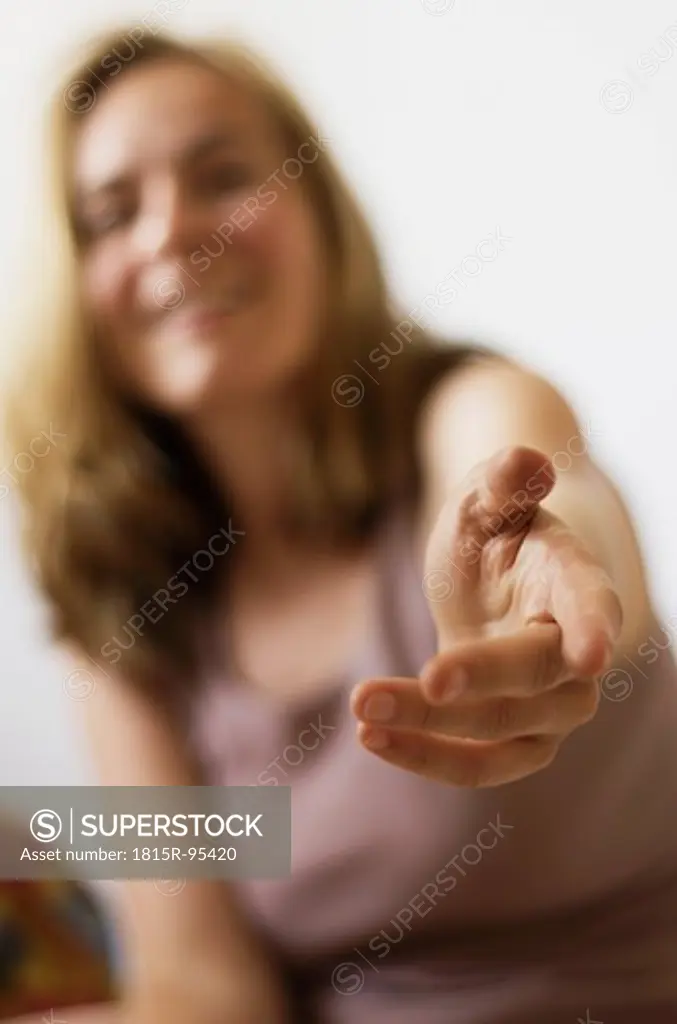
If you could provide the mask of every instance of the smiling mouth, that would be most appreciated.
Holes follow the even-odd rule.
[[[176,325],[191,331],[204,331],[219,325],[244,309],[257,297],[259,290],[252,285],[240,285],[231,288],[218,298],[202,301],[198,300],[183,305],[174,312],[171,318]]]

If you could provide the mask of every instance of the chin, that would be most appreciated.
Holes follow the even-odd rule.
[[[260,339],[250,338],[193,336],[188,345],[185,338],[175,339],[166,336],[154,338],[143,362],[145,366],[137,366],[135,391],[142,393],[142,398],[159,411],[167,415],[193,414],[208,409],[224,411],[229,407],[236,409],[245,403],[255,405],[275,400],[295,386],[307,369],[309,361],[307,353],[269,344],[262,345]]]
[[[224,347],[224,357],[210,384],[209,391],[211,396],[220,397],[221,401],[241,402],[246,399],[254,401],[273,399],[297,385],[307,371],[309,363],[307,355],[277,350],[272,346],[265,348],[251,344],[237,350]]]
[[[294,375],[273,372],[255,371],[250,372],[228,373],[224,378],[214,381],[203,397],[203,404],[223,410],[230,407],[234,409],[249,405],[255,406],[274,401],[287,392],[294,379]]]

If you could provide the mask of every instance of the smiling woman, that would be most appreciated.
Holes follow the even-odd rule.
[[[104,784],[126,786],[291,785],[295,859],[288,879],[191,880],[168,900],[150,883],[122,884],[121,936],[128,966],[119,1014],[124,1024],[517,1024],[570,1024],[587,1004],[613,1024],[672,1024],[677,1014],[677,828],[669,811],[677,800],[677,674],[666,647],[622,702],[608,682],[657,629],[637,539],[618,492],[593,460],[585,433],[565,399],[542,378],[475,345],[443,342],[397,314],[368,225],[320,135],[290,91],[256,56],[233,44],[143,37],[124,66],[110,65],[128,32],[99,41],[70,71],[52,108],[54,184],[43,312],[49,325],[26,328],[27,376],[17,380],[10,405],[11,438],[18,451],[49,421],[57,424],[65,440],[22,479],[27,551],[53,615],[53,633],[83,662],[108,661],[79,705]]]
[[[135,48],[135,60],[114,72],[103,63],[121,37],[107,37],[76,66],[52,104],[49,140],[56,158],[42,226],[55,243],[39,255],[45,282],[44,311],[52,301],[47,351],[41,343],[43,328],[32,305],[17,353],[19,376],[8,416],[15,447],[49,413],[66,438],[53,457],[21,481],[30,506],[37,497],[45,518],[27,523],[48,594],[54,593],[60,633],[84,636],[94,661],[154,593],[165,591],[199,548],[228,524],[242,530],[243,518],[230,520],[235,490],[213,484],[223,461],[238,465],[239,488],[253,491],[246,501],[257,521],[283,476],[291,479],[281,513],[294,532],[358,545],[390,499],[407,492],[418,472],[414,439],[407,425],[426,389],[441,373],[474,357],[482,350],[469,344],[449,349],[428,345],[420,328],[388,375],[388,388],[369,388],[351,415],[331,397],[333,384],[397,325],[369,230],[314,127],[291,94],[256,57],[237,45],[209,43],[198,50],[156,34]],[[191,663],[192,609],[215,584],[218,572],[202,573],[180,615],[158,624],[126,658],[126,672],[164,652],[177,667]],[[263,205],[255,220],[230,234],[222,255],[195,271],[212,234],[222,232],[258,197]],[[272,457],[266,471],[250,482],[248,436],[256,432]],[[305,153],[301,178],[285,162]],[[65,572],[61,557],[76,559],[78,570]],[[279,431],[281,413],[297,426]],[[195,445],[209,449],[205,457],[194,458]],[[219,421],[219,442],[213,446],[213,424]],[[275,202],[262,203],[269,189],[275,190]],[[100,600],[104,578],[109,600]]]
[[[259,186],[285,158],[284,141],[259,104],[235,86],[227,86],[215,72],[178,59],[162,73],[169,76],[161,94],[157,89],[158,67],[152,61],[118,84],[114,94],[100,98],[96,115],[81,126],[76,147],[75,219],[79,226],[86,288],[91,302],[108,321],[110,344],[105,354],[114,377],[134,389],[141,399],[166,411],[167,388],[179,408],[208,379],[216,396],[235,386],[241,395],[250,374],[252,387],[261,386],[260,373],[293,373],[316,328],[324,286],[316,225],[301,189],[288,189],[285,199],[269,206],[252,231],[242,235],[237,250],[225,246],[197,281],[175,260],[177,242],[204,239],[227,225]],[[274,308],[279,341],[268,340],[264,328]],[[125,126],[113,152],[105,142],[118,124]],[[314,302],[300,301],[303,282],[311,283]],[[168,282],[177,282],[170,302],[159,293]],[[213,343],[214,332],[226,332],[217,353]],[[140,91],[148,95],[149,107],[139,106]],[[174,352],[174,360],[164,358],[168,347]],[[147,117],[154,129],[146,132]]]

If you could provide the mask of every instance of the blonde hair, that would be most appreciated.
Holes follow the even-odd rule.
[[[49,111],[50,185],[48,208],[53,237],[43,223],[43,280],[38,321],[24,326],[20,344],[27,356],[11,387],[7,405],[7,435],[13,452],[26,451],[32,440],[51,424],[60,436],[48,453],[16,481],[24,507],[23,544],[51,609],[53,637],[69,642],[100,664],[105,645],[208,539],[228,525],[228,510],[174,423],[122,399],[105,374],[79,304],[77,247],[69,212],[68,159],[77,127],[93,108],[102,85],[100,73],[113,54],[123,57],[131,37],[138,42],[129,66],[153,59],[184,59],[213,68],[257,95],[280,126],[290,156],[318,131],[285,84],[250,49],[236,42],[185,42],[162,33],[140,39],[138,30],[113,32],[91,43],[55,94]],[[439,344],[411,322],[398,332],[401,319],[392,309],[375,245],[361,211],[325,147],[306,165],[301,183],[311,197],[325,237],[329,268],[331,338],[323,342],[303,411],[307,442],[289,501],[287,528],[339,545],[366,539],[394,500],[415,500],[420,482],[414,430],[419,406],[438,377],[480,351],[480,346]],[[182,600],[179,613],[172,607],[125,655],[124,676],[139,685],[153,684],[171,670],[172,677],[191,680],[196,668],[196,625],[212,594],[217,573],[205,573]],[[378,352],[382,367],[377,372],[374,353]]]

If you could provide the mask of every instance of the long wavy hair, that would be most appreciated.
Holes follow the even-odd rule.
[[[35,438],[54,432],[49,451],[15,479],[23,507],[23,547],[51,612],[52,635],[104,666],[112,642],[140,611],[209,540],[229,527],[230,509],[175,422],[130,401],[110,381],[85,319],[79,294],[78,239],[70,208],[69,160],[76,131],[94,108],[101,88],[115,88],[115,74],[151,60],[182,58],[214,69],[258,96],[281,129],[289,157],[319,132],[282,79],[246,45],[231,41],[184,41],[164,33],[141,34],[138,28],[108,33],[83,48],[55,93],[48,109],[45,206],[30,266],[32,281],[40,268],[39,298],[34,285],[16,345],[23,357],[12,378],[6,407],[8,444],[12,453],[30,452]],[[330,285],[327,336],[318,340],[318,361],[301,401],[305,438],[288,498],[286,529],[337,546],[367,540],[392,502],[416,499],[420,484],[415,438],[418,407],[440,376],[484,351],[478,344],[447,344],[396,312],[387,289],[379,256],[362,211],[324,145],[299,181],[310,196],[325,237]],[[145,687],[180,679],[193,686],[196,677],[198,624],[213,595],[218,572],[202,572],[160,619],[137,634],[120,670],[126,679]]]

